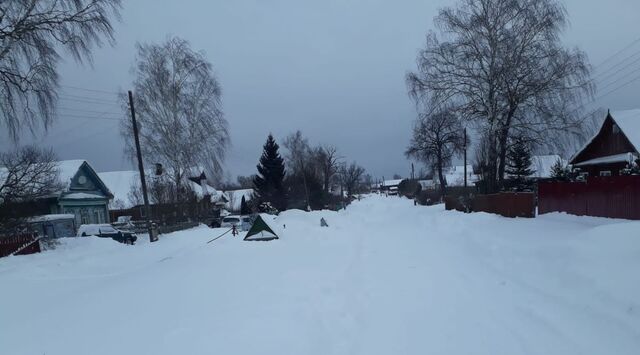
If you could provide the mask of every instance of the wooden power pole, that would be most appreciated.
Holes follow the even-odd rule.
[[[153,233],[152,229],[151,220],[151,211],[147,191],[146,181],[140,146],[138,128],[135,113],[134,103],[132,91],[128,91],[128,95],[130,108],[133,127],[133,131],[136,149],[137,158],[142,190],[144,203],[145,207],[146,223],[147,229],[149,234],[150,242],[154,242],[158,240],[157,236]]]

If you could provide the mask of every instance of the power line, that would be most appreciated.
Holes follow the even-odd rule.
[[[100,101],[88,99],[82,99],[63,97],[58,97],[59,100],[76,102],[88,104],[105,105],[111,105],[119,107],[121,107],[120,103],[103,101]]]
[[[606,78],[602,80],[605,80],[602,82],[601,83],[605,82],[610,79],[614,78],[617,74],[637,63],[640,62],[640,58],[638,58],[627,66],[624,67],[617,70],[612,74]]]
[[[90,92],[101,93],[105,94],[118,95],[118,97],[121,93],[109,91],[93,89],[85,88],[74,86],[62,85],[58,85],[61,87],[66,88],[83,91]]]
[[[594,66],[594,68],[600,67],[601,66],[609,61],[614,58],[621,53],[622,53],[633,46],[635,44],[640,42],[640,37],[638,37],[629,44],[620,50],[608,57],[598,65]]]
[[[595,101],[604,97],[622,88],[627,86],[636,81],[640,80],[640,76],[636,76],[636,77],[623,84],[612,90],[611,90],[605,94],[599,96],[598,98],[594,99],[594,101]]]
[[[84,96],[71,94],[58,94],[59,97],[75,99],[86,100],[96,101],[114,103],[120,103],[122,102],[117,99],[110,99],[112,98],[107,99],[99,97]]]
[[[87,110],[74,108],[68,107],[58,107],[57,109],[59,110],[76,112],[89,113],[97,114],[101,115],[105,114],[110,115],[121,115],[124,113],[120,112],[103,111]]]
[[[66,114],[62,114],[64,115],[59,115],[65,118],[70,118],[87,119],[91,120],[96,119],[105,120],[116,121],[120,121],[125,116],[120,117],[116,117],[110,116],[112,117],[100,116],[80,115]]]
[[[624,74],[626,75],[622,77],[621,77],[614,81],[602,87],[600,90],[603,90],[622,80],[627,79],[628,79],[629,76],[636,73],[640,71],[640,67],[639,67],[634,70]]]
[[[603,71],[599,72],[597,72],[595,76],[594,74],[594,79],[602,76],[615,69],[619,67],[628,60],[640,55],[640,51],[638,51],[627,57],[626,57],[616,64]],[[637,62],[637,60],[636,60],[621,68],[620,70],[621,70],[628,67]]]

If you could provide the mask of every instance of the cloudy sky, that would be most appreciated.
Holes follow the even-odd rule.
[[[407,71],[413,70],[417,51],[421,47],[438,8],[454,4],[452,0],[332,0],[312,1],[290,0],[191,0],[177,1],[137,0],[125,2],[122,22],[116,24],[117,45],[96,50],[93,66],[80,66],[69,59],[59,66],[63,87],[59,118],[48,133],[22,137],[21,144],[32,142],[53,147],[61,159],[87,159],[98,171],[125,170],[134,167],[123,154],[118,122],[112,118],[121,116],[114,92],[130,89],[135,42],[159,42],[172,35],[187,39],[195,49],[204,51],[222,85],[224,110],[230,126],[232,145],[226,164],[226,175],[253,174],[265,138],[270,131],[279,139],[298,128],[314,143],[334,144],[345,158],[357,161],[378,178],[396,173],[407,177],[411,164],[403,156],[415,114],[414,106],[407,96],[404,78]],[[572,25],[563,36],[567,46],[578,46],[587,52],[595,69],[601,95],[615,89],[613,93],[597,100],[596,104],[614,109],[640,107],[640,77],[640,0],[611,0],[605,1],[565,0]],[[1,134],[0,149],[9,149],[13,144]],[[613,59],[605,60],[620,51]]]

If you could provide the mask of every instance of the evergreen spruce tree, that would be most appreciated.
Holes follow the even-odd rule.
[[[283,183],[285,172],[284,160],[279,153],[279,147],[270,133],[263,147],[263,152],[257,167],[258,172],[253,181],[257,201],[259,205],[268,201],[272,206],[281,211],[286,209],[287,205],[287,199]]]
[[[569,172],[568,169],[562,161],[563,160],[559,159],[552,165],[551,170],[551,172],[550,177],[556,180],[560,181],[564,181],[568,180],[569,176]]]
[[[241,201],[240,214],[243,215],[247,215],[251,214],[251,210],[248,205],[246,201],[245,197],[243,194]]]
[[[505,172],[519,181],[524,181],[527,177],[532,175],[535,171],[531,169],[531,153],[527,144],[523,139],[516,139],[514,143],[507,153],[507,159]]]

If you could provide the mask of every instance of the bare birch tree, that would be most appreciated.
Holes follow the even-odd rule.
[[[510,136],[517,131],[527,131],[530,137],[547,142],[558,131],[580,133],[581,120],[579,108],[584,98],[592,95],[594,86],[590,78],[590,68],[586,55],[578,49],[567,49],[562,46],[559,36],[567,24],[567,15],[563,6],[555,0],[460,0],[457,7],[442,9],[434,21],[441,34],[430,32],[427,36],[426,48],[419,53],[417,60],[418,72],[408,74],[407,79],[410,95],[419,102],[434,100],[453,103],[461,116],[478,124],[478,130],[487,137],[489,144],[489,166],[488,173],[489,183],[497,186],[504,177],[505,157]]]
[[[58,80],[57,66],[61,57],[60,50],[66,50],[78,62],[91,61],[91,46],[101,45],[105,39],[109,42],[114,42],[111,18],[118,18],[122,0],[10,0],[0,2],[0,102],[2,121],[13,139],[17,141],[19,132],[26,128],[33,131],[42,125],[46,129],[53,120],[57,96]]]
[[[341,184],[346,191],[348,196],[352,196],[356,193],[358,193],[361,186],[361,181],[365,173],[365,169],[360,166],[354,161],[349,164],[344,163],[340,166],[338,174]]]
[[[461,123],[453,110],[445,107],[429,113],[420,115],[415,124],[411,141],[405,153],[409,157],[413,158],[424,163],[427,167],[432,167],[438,178],[440,185],[440,190],[443,197],[446,193],[446,181],[444,177],[444,169],[450,166],[452,158],[457,154],[461,152],[464,147],[464,131]]]
[[[333,146],[319,146],[315,148],[314,153],[315,159],[319,167],[321,178],[322,176],[323,190],[326,193],[328,193],[332,180],[338,171],[340,158],[337,153],[337,149]]]
[[[228,127],[221,108],[221,88],[213,72],[212,66],[206,59],[203,53],[193,51],[187,41],[174,37],[161,44],[137,44],[138,56],[135,68],[136,78],[134,83],[135,93],[135,104],[140,132],[140,141],[144,159],[149,164],[161,163],[173,180],[176,199],[186,176],[193,167],[202,167],[208,170],[211,178],[220,177],[224,158],[230,142]],[[135,154],[131,122],[127,119],[122,121],[121,132],[127,144],[125,149],[133,158]]]
[[[0,154],[0,228],[7,227],[21,218],[19,209],[15,206],[28,203],[47,197],[59,191],[62,187],[59,181],[59,173],[54,151],[27,146],[13,151]]]

